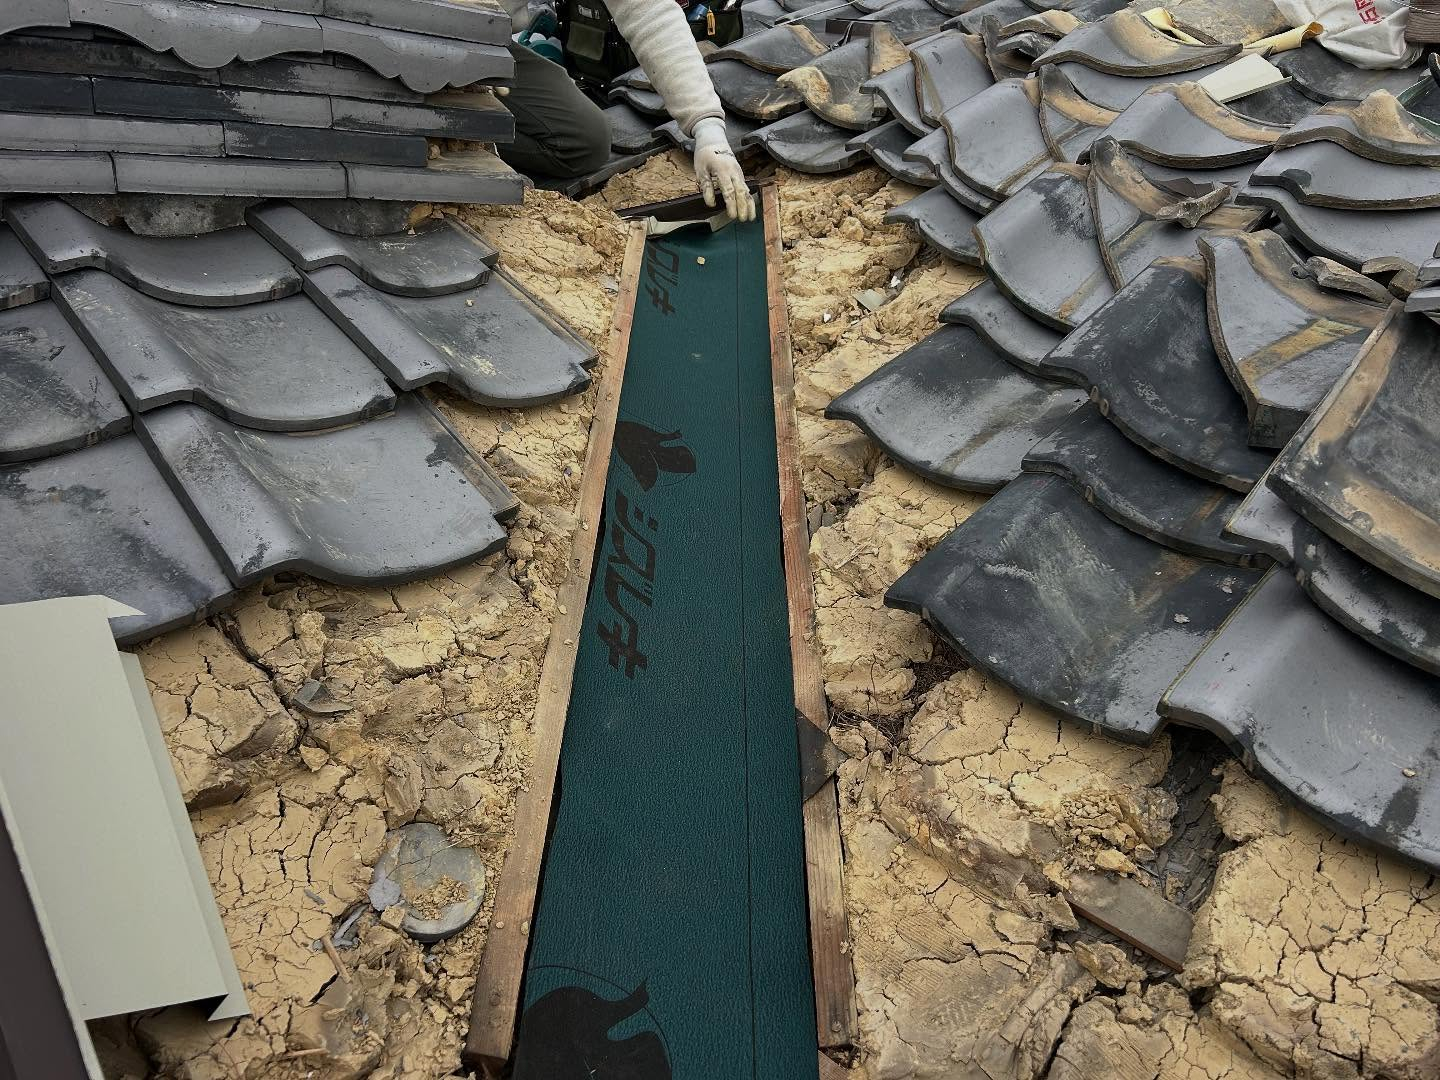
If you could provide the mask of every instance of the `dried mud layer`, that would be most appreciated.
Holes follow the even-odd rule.
[[[842,815],[862,1028],[852,1080],[1150,1077],[1434,1077],[1440,1073],[1440,899],[1430,878],[1339,840],[1281,803],[1210,745],[1128,748],[1086,733],[961,667],[913,616],[883,608],[886,587],[982,501],[926,484],[883,460],[852,426],[822,419],[828,400],[932,330],[939,308],[979,280],[977,272],[925,255],[904,228],[882,225],[884,210],[914,193],[869,169],[833,179],[781,174],[788,282],[823,665],[842,748]],[[523,503],[506,551],[426,581],[390,589],[355,589],[284,576],[248,593],[229,614],[149,642],[139,652],[255,1016],[203,1029],[179,1010],[92,1025],[109,1077],[167,1076],[183,1080],[426,1079],[456,1074],[490,905],[456,938],[422,948],[368,907],[366,890],[388,828],[430,821],[484,857],[492,888],[511,835],[514,799],[528,778],[533,701],[574,516],[592,401],[590,394],[546,408],[503,412],[437,396],[456,428],[501,474]],[[504,264],[593,343],[603,345],[618,284],[625,232],[611,209],[694,191],[682,158],[666,154],[581,204],[534,192],[520,208],[420,208],[462,216],[502,252]],[[1197,912],[1187,972],[1178,978],[1074,917],[1059,894],[1068,871],[1095,866],[1142,877]]]

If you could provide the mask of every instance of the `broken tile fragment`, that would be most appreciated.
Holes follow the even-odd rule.
[[[12,463],[46,457],[122,434],[131,428],[131,415],[100,365],[52,302],[44,301],[0,311],[0,463]]]
[[[375,867],[368,893],[372,906],[379,912],[400,905],[405,915],[398,928],[418,941],[429,944],[444,940],[463,930],[479,912],[485,896],[486,869],[478,853],[472,848],[455,845],[439,827],[429,822],[413,822],[391,833]]]
[[[1127,285],[1048,355],[1041,366],[1083,378],[1106,416],[1133,441],[1164,460],[1200,478],[1235,491],[1248,492],[1271,462],[1271,453],[1248,446],[1246,410],[1218,362],[1207,327],[1204,265],[1197,259],[1159,259]]]
[[[761,147],[782,165],[807,174],[826,174],[842,171],[855,165],[865,157],[864,148],[851,145],[853,133],[834,126],[807,109],[758,129],[745,136],[744,143]]]
[[[226,605],[235,589],[135,435],[123,435],[98,444],[31,463],[0,468],[0,533],[6,537],[7,557],[0,561],[0,601],[9,603],[72,595],[104,595],[145,613],[111,621],[120,643],[130,643],[200,619]]]
[[[18,236],[50,274],[61,274],[80,268],[98,268],[149,295],[182,304],[213,307],[242,305],[292,295],[301,289],[301,277],[286,259],[249,228],[228,229],[193,237],[161,238],[137,236],[125,229],[103,226],[59,199],[7,201],[4,215]]]
[[[307,298],[299,295],[242,307],[214,308],[184,306],[145,295],[100,270],[74,270],[56,280],[53,297],[77,333],[106,369],[134,412],[144,412],[176,402],[194,402],[238,424],[275,431],[311,431],[386,412],[393,406],[395,395],[373,363]]]
[[[1440,598],[1440,470],[1435,459],[1439,448],[1433,419],[1440,406],[1440,340],[1428,319],[1406,313],[1394,306],[1336,389],[1276,460],[1269,482],[1287,502],[1332,538],[1362,558],[1419,590]]]
[[[1260,577],[1259,572],[1181,555],[1119,526],[1085,502],[1077,491],[1058,477],[1027,474],[1007,485],[899,579],[886,595],[886,605],[919,613],[971,663],[1013,687],[1022,695],[1125,741],[1148,742],[1162,723],[1154,708],[1163,693]]]
[[[981,255],[974,235],[974,228],[981,219],[976,213],[960,203],[942,186],[926,191],[907,202],[894,207],[887,211],[884,219],[886,223],[903,222],[912,225],[925,243],[960,262],[976,266],[982,265]]]
[[[486,283],[499,253],[450,216],[428,218],[406,232],[367,237],[352,236],[326,229],[297,207],[276,202],[248,210],[246,219],[254,229],[298,268],[309,272],[327,266],[343,266],[372,286],[385,292],[414,296],[442,295],[475,288]]]
[[[1057,474],[1068,482],[1090,503],[1112,520],[1133,532],[1181,553],[1240,566],[1266,566],[1271,560],[1252,545],[1227,537],[1222,530],[1240,502],[1240,496],[1179,470],[1141,449],[1104,418],[1095,406],[1086,404],[1028,450],[1022,466],[1026,472]]]
[[[431,407],[413,395],[401,395],[394,412],[376,419],[307,436],[241,429],[193,405],[174,405],[137,419],[137,432],[166,470],[172,484],[234,582],[242,586],[285,570],[298,570],[326,580],[351,584],[381,584],[413,579],[488,553],[504,545],[506,534],[496,520],[502,488],[483,462],[465,447]]]
[[[371,288],[342,266],[329,266],[307,274],[306,292],[396,385],[407,390],[439,382],[473,401],[496,407],[520,407],[548,403],[578,392],[590,383],[586,366],[597,358],[594,350],[575,336],[503,272],[496,271],[485,286],[443,296],[415,297],[387,294]]]
[[[1139,162],[1125,153],[1113,139],[1106,137],[1095,142],[1090,152],[1090,170],[1087,189],[1098,232],[1102,257],[1114,285],[1125,285],[1158,258],[1169,256],[1194,256],[1197,252],[1197,241],[1211,229],[1241,229],[1251,227],[1261,216],[1255,208],[1226,205],[1229,189],[1212,189],[1202,196],[1182,197],[1155,184],[1139,167]]]
[[[1258,586],[1164,696],[1159,707],[1166,718],[1207,729],[1225,740],[1252,771],[1282,789],[1339,832],[1416,860],[1435,870],[1440,864],[1440,693],[1433,677],[1381,653],[1324,616],[1285,571],[1275,570]]]
[[[826,417],[854,422],[896,460],[918,474],[946,486],[982,492],[996,491],[1020,473],[1020,463],[1028,448],[1084,402],[1084,391],[1034,377],[1010,365],[969,327],[947,324],[835,399],[826,410]]]
[[[1251,445],[1278,448],[1288,442],[1342,374],[1386,313],[1386,305],[1320,286],[1276,232],[1265,230],[1257,232],[1214,232],[1200,238],[1200,251],[1207,264],[1207,314],[1215,351],[1228,377],[1246,404]]]

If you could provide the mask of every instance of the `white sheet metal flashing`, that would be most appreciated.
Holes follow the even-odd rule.
[[[138,659],[117,651],[107,619],[141,613],[104,597],[87,595],[0,606],[0,792],[14,845],[48,936],[54,964],[81,1021],[184,1003],[200,1003],[212,1021],[246,1015],[249,1010]]]

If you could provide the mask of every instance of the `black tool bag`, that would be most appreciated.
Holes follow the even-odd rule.
[[[635,67],[638,61],[618,30],[602,0],[562,0],[559,12],[559,35],[564,45],[567,66],[573,75],[603,88],[615,77]],[[719,47],[730,43],[743,35],[741,0],[685,0],[681,5],[697,41],[709,41]]]

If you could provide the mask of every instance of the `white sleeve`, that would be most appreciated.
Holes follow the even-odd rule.
[[[706,117],[724,118],[724,111],[682,9],[674,0],[605,0],[617,29],[630,46],[642,68],[664,101],[669,112],[687,136],[692,134],[696,122]]]

